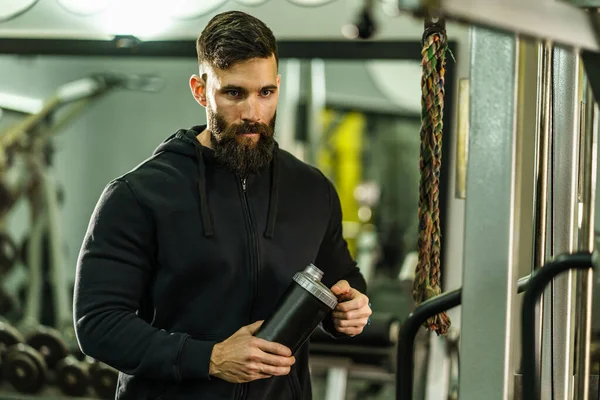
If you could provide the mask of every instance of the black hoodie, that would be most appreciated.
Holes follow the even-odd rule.
[[[324,271],[323,283],[329,287],[344,278],[355,288],[364,293],[367,288],[342,236],[342,218],[339,198],[332,184],[317,170],[276,147],[273,162],[243,182],[217,162],[211,149],[201,146],[195,136],[206,127],[200,126],[174,133],[156,149],[153,156],[131,171],[107,184],[94,210],[78,259],[74,297],[74,318],[79,345],[84,353],[120,370],[117,399],[258,399],[299,400],[312,398],[308,364],[308,343],[296,353],[296,362],[289,375],[260,380],[245,384],[232,384],[209,375],[209,361],[214,344],[223,341],[243,326],[267,318],[296,273],[312,263]],[[335,335],[330,315],[322,325]]]

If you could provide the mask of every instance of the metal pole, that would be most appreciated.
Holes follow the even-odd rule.
[[[552,87],[552,44],[547,42],[540,49],[539,57],[540,59],[540,74],[539,78],[540,86],[540,96],[541,100],[538,104],[538,111],[540,119],[540,127],[538,131],[538,143],[536,177],[536,190],[534,199],[535,203],[535,232],[534,257],[533,270],[538,269],[545,263],[547,246],[547,227],[548,205],[548,186],[550,155],[551,115]]]
[[[470,105],[469,159],[467,178],[467,193],[465,207],[465,237],[461,323],[460,397],[466,399],[507,400],[513,398],[512,341],[510,336],[513,329],[513,314],[516,308],[516,291],[517,281],[516,260],[517,244],[514,226],[516,222],[515,193],[519,175],[516,164],[517,63],[518,51],[516,36],[473,27],[471,45],[471,63],[470,98],[478,99]]]
[[[326,105],[326,89],[325,66],[324,60],[318,59],[314,59],[310,61],[310,92],[308,98],[309,101],[307,126],[309,127],[308,134],[308,138],[309,142],[306,160],[309,164],[315,165],[317,162],[319,149],[320,149],[322,134],[322,113]]]
[[[535,223],[533,271],[542,267],[547,259],[548,249],[548,222],[549,196],[549,182],[551,158],[552,110],[552,84],[553,46],[551,42],[540,43],[538,54],[538,107],[537,111],[538,125],[536,131],[537,141],[534,202],[535,206],[534,215]],[[536,362],[541,364],[542,356],[542,345],[544,320],[543,316],[544,304],[544,296],[542,295],[539,302],[536,306],[537,311],[536,342]],[[542,382],[541,375],[535,380],[538,384]],[[535,370],[541,374],[543,369],[539,368]],[[541,387],[536,390],[542,391]]]
[[[577,250],[578,228],[578,207],[577,194],[578,190],[579,110],[580,97],[578,96],[580,67],[578,54],[568,49],[555,47],[553,64],[554,68],[553,75],[554,94],[553,99],[553,132],[552,225],[552,247],[553,255],[573,252]],[[551,333],[552,339],[551,347],[552,355],[551,361],[552,381],[542,381],[542,386],[551,386],[553,390],[553,400],[570,400],[573,392],[574,357],[574,327],[575,319],[574,272],[570,272],[554,279],[552,286],[552,324],[548,330],[544,326],[544,331]]]
[[[597,114],[596,105],[590,88],[588,84],[584,88],[584,98],[581,109],[581,161],[579,188],[579,200],[580,220],[578,250],[592,252],[594,248],[594,234],[593,223],[595,216],[595,199],[597,168]],[[576,309],[577,311],[575,361],[575,398],[579,400],[588,400],[590,383],[590,352],[592,316],[593,286],[593,270],[577,271]]]

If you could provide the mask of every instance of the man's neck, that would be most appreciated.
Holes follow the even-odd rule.
[[[206,129],[198,135],[196,137],[200,143],[201,144],[206,147],[211,148],[212,148],[211,141],[211,135],[210,130]]]

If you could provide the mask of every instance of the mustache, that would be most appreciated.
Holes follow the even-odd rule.
[[[241,135],[253,133],[259,134],[262,136],[273,136],[273,131],[268,125],[260,123],[243,123],[241,124],[236,124],[231,126],[229,130],[231,135]]]

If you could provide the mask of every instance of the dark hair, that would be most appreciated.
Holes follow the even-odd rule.
[[[231,11],[218,14],[211,19],[197,40],[196,47],[200,66],[205,63],[221,69],[226,69],[238,62],[254,58],[268,58],[274,54],[278,66],[278,54],[276,41],[272,31],[260,20],[248,14],[238,11]]]

